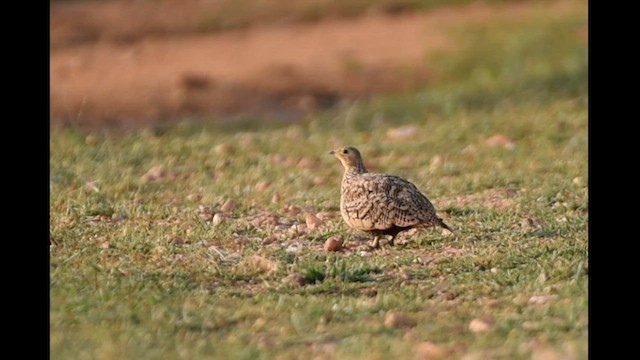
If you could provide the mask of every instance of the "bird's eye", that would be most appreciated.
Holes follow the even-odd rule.
[[[343,149],[342,153],[344,154],[348,154],[348,150],[347,149]]]

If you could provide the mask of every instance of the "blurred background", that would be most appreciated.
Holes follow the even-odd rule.
[[[550,88],[576,94],[586,93],[587,1],[443,0],[146,0],[59,0],[50,2],[50,112],[52,125],[126,129],[184,121],[232,121],[241,119],[259,122],[296,122],[324,111],[387,96],[412,94],[419,90],[461,84],[469,96],[455,97],[464,106],[482,103],[490,106],[519,93],[526,99]],[[425,109],[433,105],[427,100],[417,105]]]

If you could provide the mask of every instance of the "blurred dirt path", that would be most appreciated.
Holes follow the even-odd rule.
[[[294,118],[302,114],[331,106],[342,99],[365,98],[373,94],[401,91],[425,84],[437,76],[437,71],[429,67],[428,57],[435,52],[456,50],[456,45],[450,31],[462,25],[492,21],[498,18],[523,19],[533,12],[548,11],[551,16],[558,16],[572,7],[565,0],[544,6],[525,2],[500,6],[491,6],[480,3],[454,8],[444,8],[426,13],[402,13],[398,15],[370,14],[353,19],[327,19],[316,23],[259,26],[211,34],[185,34],[170,37],[148,36],[128,42],[106,38],[65,46],[52,42],[50,57],[50,82],[51,120],[54,125],[72,122],[84,126],[113,125],[123,127],[137,126],[189,116],[260,114],[284,118]],[[52,21],[52,39],[62,38],[56,29],[68,34],[74,30]],[[117,26],[117,15],[110,14],[113,26]]]

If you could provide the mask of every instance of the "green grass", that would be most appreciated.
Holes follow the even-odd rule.
[[[576,359],[586,358],[588,329],[587,50],[575,31],[586,24],[586,14],[578,11],[564,18],[536,17],[530,21],[494,23],[475,28],[458,29],[464,50],[438,59],[439,81],[416,93],[388,96],[320,114],[296,124],[271,127],[246,121],[241,129],[229,125],[183,123],[159,132],[143,130],[120,134],[52,128],[50,143],[50,341],[52,358],[189,358],[285,359],[314,358],[412,358],[422,342],[436,343],[448,358],[483,359],[525,359],[550,352]],[[401,245],[372,253],[362,252],[365,235],[347,229],[338,214],[341,165],[327,151],[344,144],[359,146],[370,168],[407,177],[426,193],[449,224],[464,233],[458,240],[434,229],[397,239]],[[332,214],[319,228],[306,232],[294,227],[305,223],[306,212]],[[400,312],[417,322],[414,328],[397,328],[384,325],[389,313]],[[417,137],[399,140],[388,139],[388,130],[405,124],[417,127]],[[499,133],[514,140],[515,149],[485,147],[484,139]],[[323,251],[324,241],[333,235],[346,238],[347,250],[336,253]],[[488,332],[470,332],[470,321],[487,317],[494,321]],[[148,181],[143,178],[155,166],[165,170],[157,179]],[[224,214],[218,225],[203,217],[207,212]],[[301,287],[287,279],[295,273],[307,283]],[[219,208],[229,199],[237,206],[224,213]]]

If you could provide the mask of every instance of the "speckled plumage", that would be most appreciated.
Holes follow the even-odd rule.
[[[355,147],[345,147],[331,151],[341,162],[344,168],[344,173],[341,185],[341,199],[340,203],[341,215],[348,226],[354,229],[370,233],[375,237],[371,245],[378,248],[380,236],[392,235],[389,243],[393,246],[393,241],[399,232],[415,228],[422,228],[434,226],[440,226],[456,234],[457,232],[444,223],[437,215],[433,204],[410,182],[397,176],[368,172],[364,166],[360,152]]]

